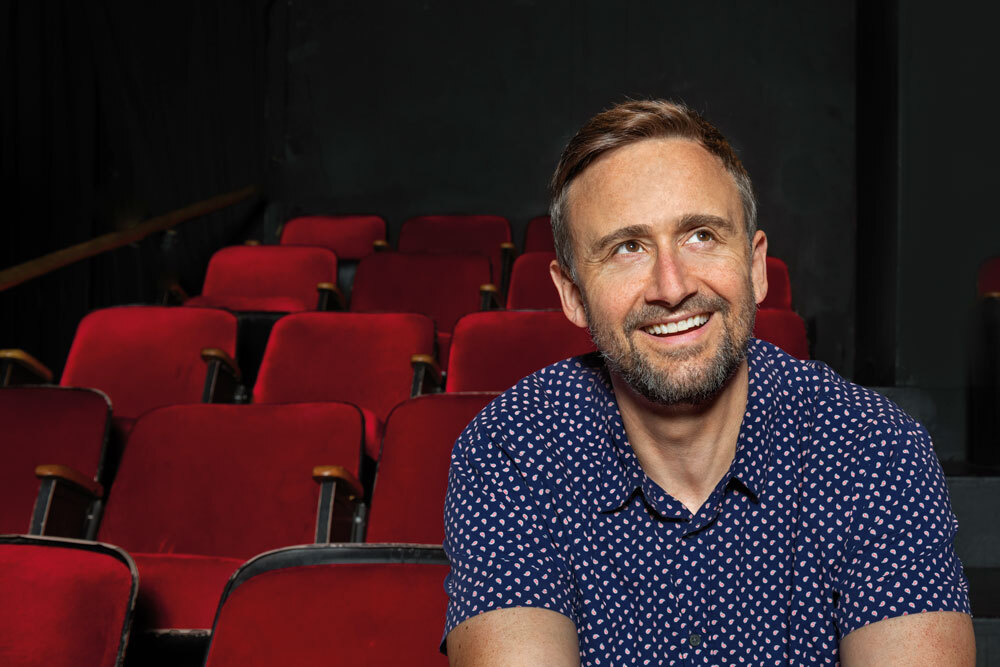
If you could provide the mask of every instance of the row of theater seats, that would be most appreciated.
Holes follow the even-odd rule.
[[[447,601],[441,584],[449,568],[442,548],[429,545],[330,545],[299,545],[262,554],[238,566],[217,601],[207,653],[198,663],[211,667],[271,667],[290,664],[411,665],[418,667],[448,664],[438,651]],[[111,545],[23,536],[0,536],[0,586],[4,594],[0,609],[0,656],[7,667],[110,667],[122,664],[131,634],[134,611],[142,606],[137,594],[142,578],[129,554]]]

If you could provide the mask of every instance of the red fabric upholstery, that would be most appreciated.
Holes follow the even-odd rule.
[[[337,256],[326,248],[299,246],[235,246],[220,249],[210,259],[202,292],[202,305],[240,310],[264,311],[282,309],[278,312],[298,312],[315,309],[318,299],[317,284],[323,282],[337,284]],[[189,305],[198,305],[196,300]]]
[[[228,579],[242,565],[243,559],[181,554],[156,554],[132,553],[139,572],[141,586],[137,603],[135,625],[142,630],[171,628],[176,629],[211,629],[217,607]]]
[[[559,294],[552,280],[548,266],[555,258],[555,253],[547,251],[536,251],[523,253],[514,261],[508,293],[507,302],[507,309],[561,309],[561,304]]]
[[[1000,293],[1000,257],[995,257],[986,261],[980,266],[977,277],[977,288],[979,296],[984,296],[988,294],[995,294]]]
[[[380,463],[368,523],[366,541],[430,544],[441,544],[444,538],[443,515],[451,453],[454,443],[466,426],[484,406],[496,397],[497,393],[453,393],[421,396],[402,403],[393,410],[387,422]]]
[[[296,218],[285,223],[283,227],[280,243],[286,245],[318,246],[330,249],[342,260],[357,260],[374,252],[373,241],[386,239],[386,223],[381,217],[372,215],[344,215],[342,216],[310,216]]]
[[[594,347],[588,331],[569,322],[561,311],[489,311],[469,315],[461,319],[455,329],[451,349],[446,391],[504,391],[529,374],[559,360],[593,351]]]
[[[405,312],[425,314],[434,320],[437,330],[450,333],[459,317],[480,310],[480,285],[490,282],[489,262],[477,255],[384,253],[378,253],[363,259],[359,263],[353,286],[351,310],[355,312]]]
[[[172,308],[153,306],[128,306],[93,311],[80,322],[59,384],[66,386],[96,387],[108,395],[112,403],[115,417],[134,418],[156,406],[201,402],[207,368],[200,356],[201,349],[208,347],[218,348],[235,358],[237,320],[233,314],[220,310],[196,308]]]
[[[760,304],[760,308],[778,308],[790,310],[792,302],[789,272],[785,262],[775,257],[768,256],[766,260],[766,266],[768,285],[768,291],[764,301]]]
[[[183,553],[241,558],[282,546],[314,540],[318,487],[311,477],[314,465],[341,465],[359,476],[363,422],[358,408],[346,404],[316,403],[287,405],[195,405],[166,407],[140,417],[129,439],[99,531],[100,538],[136,553]]]
[[[108,548],[96,544],[92,549],[82,549],[80,543],[55,540],[27,540],[27,544],[10,543],[16,538],[5,538],[0,546],[0,663],[7,667],[76,667],[80,666],[111,667],[115,665],[131,615],[134,598],[134,571],[128,563],[112,555]]]
[[[499,280],[501,268],[501,244],[511,241],[510,225],[506,219],[500,216],[486,215],[431,215],[412,218],[404,222],[400,231],[398,246],[400,252],[413,253],[479,253],[491,259],[494,279]]]
[[[3,442],[3,461],[0,467],[0,533],[27,533],[40,483],[34,474],[35,467],[44,464],[66,464],[88,477],[97,478],[103,455],[110,417],[110,405],[103,395],[93,390],[39,386],[0,388],[0,438]]]
[[[413,373],[410,359],[413,354],[432,354],[434,345],[433,323],[429,318],[416,314],[304,313],[281,318],[272,329],[253,393],[255,403],[280,403],[302,401],[346,401],[369,410],[381,420],[385,419],[393,407],[410,396]],[[365,442],[367,450],[376,459],[379,440]],[[377,254],[362,260],[362,264],[383,255]],[[368,429],[376,427],[366,418]]]
[[[790,354],[800,359],[809,359],[809,345],[805,325],[801,317],[793,311],[785,309],[770,309],[760,308],[757,313],[754,331],[755,337],[769,342],[781,348]]]
[[[447,601],[442,585],[448,570],[447,565],[403,563],[320,564],[271,570],[254,576],[235,589],[221,608],[206,663],[207,667],[272,667],[276,665],[406,665],[410,667],[446,666],[449,662],[438,650]]]
[[[524,252],[545,251],[550,251],[554,252],[554,239],[551,226],[550,216],[546,215],[533,218],[527,225],[525,236]]]

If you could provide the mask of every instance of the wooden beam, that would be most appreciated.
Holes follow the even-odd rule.
[[[242,189],[213,197],[157,217],[152,218],[129,229],[113,232],[0,271],[0,292],[79,261],[142,239],[156,232],[166,230],[186,221],[226,208],[250,198],[258,193],[258,186],[249,186]]]

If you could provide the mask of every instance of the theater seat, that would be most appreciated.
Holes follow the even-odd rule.
[[[777,308],[790,310],[792,306],[790,280],[788,268],[784,261],[775,257],[767,256],[766,261],[766,266],[768,285],[768,291],[764,301],[760,304],[760,308]]]
[[[0,533],[20,533],[33,532],[30,526],[34,504],[39,492],[39,481],[35,475],[36,466],[52,464],[69,466],[87,478],[106,484],[108,430],[110,426],[111,405],[106,396],[97,390],[43,386],[0,388],[0,502]],[[85,537],[88,525],[86,508],[72,525],[37,526],[44,534],[81,538]]]
[[[437,334],[438,356],[442,366],[446,368],[452,331],[458,319],[465,314],[480,310],[483,306],[483,285],[489,285],[492,290],[489,262],[484,256],[464,254],[427,254],[386,252],[372,255],[360,261],[355,279],[350,309],[355,312],[376,312],[419,313],[430,317],[434,322]]]
[[[300,246],[235,246],[220,249],[210,259],[201,295],[185,301],[185,305],[220,308],[236,311],[275,312],[299,312],[318,309],[321,300],[329,300],[337,281],[337,255],[325,248]]]
[[[138,581],[136,569],[129,556],[122,550],[107,544],[29,536],[0,535],[0,661],[4,667],[114,667],[122,664],[135,602]]]
[[[994,257],[984,262],[980,267],[977,274],[977,292],[980,297],[988,296],[993,297],[1000,296],[1000,257]]]
[[[476,253],[488,257],[491,261],[493,280],[500,284],[513,259],[513,246],[511,242],[510,224],[504,217],[491,215],[425,215],[405,220],[400,230],[398,251],[408,253]]]
[[[555,258],[555,253],[550,251],[535,251],[522,254],[514,261],[509,289],[507,296],[507,308],[512,310],[519,309],[561,309],[560,296],[550,275],[549,266]]]
[[[319,488],[313,477],[316,466],[342,466],[354,479],[354,497],[361,497],[359,475],[363,424],[358,408],[343,403],[308,403],[283,405],[191,405],[160,408],[140,417],[129,440],[98,534],[100,539],[123,547],[133,554],[141,576],[138,623],[143,628],[209,628],[225,582],[242,560],[266,550],[311,541],[316,537]]]
[[[457,438],[479,411],[495,397],[495,392],[426,395],[409,400],[395,407],[387,420],[378,473],[368,516],[366,541],[441,544],[444,538],[443,515],[451,452]]]
[[[802,318],[793,311],[782,308],[760,308],[757,313],[754,330],[755,337],[773,344],[800,359],[809,359],[809,343],[806,332],[806,328]]]
[[[553,252],[555,251],[550,215],[537,216],[528,222],[525,233],[525,240],[523,248],[524,252],[546,251]]]
[[[386,225],[383,218],[373,215],[342,215],[334,216],[318,215],[300,217],[290,220],[283,225],[280,244],[287,245],[316,246],[326,248],[334,252],[339,260],[358,260],[374,252],[375,241],[386,241]]]
[[[446,385],[447,392],[488,391],[503,392],[529,374],[562,359],[595,351],[588,331],[569,322],[561,311],[545,311],[489,311],[465,316],[456,324]]]
[[[289,548],[261,555],[245,564],[227,586],[216,616],[205,667],[272,667],[276,665],[406,665],[410,667],[445,667],[449,661],[438,651],[447,603],[443,583],[448,571],[448,559],[439,547],[408,545],[317,545]]]
[[[282,403],[302,401],[344,401],[359,406],[365,413],[366,450],[372,462],[377,460],[382,426],[393,406],[410,397],[414,375],[410,360],[414,354],[434,354],[434,323],[426,316],[409,313],[386,314],[352,313],[302,313],[284,317],[275,325],[268,343],[253,392],[254,403]],[[383,255],[377,254],[365,259],[377,259]]]

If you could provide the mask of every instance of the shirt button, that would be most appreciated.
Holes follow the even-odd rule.
[[[702,640],[701,636],[696,633],[692,633],[689,638],[688,641],[691,647],[697,647],[701,644]]]

